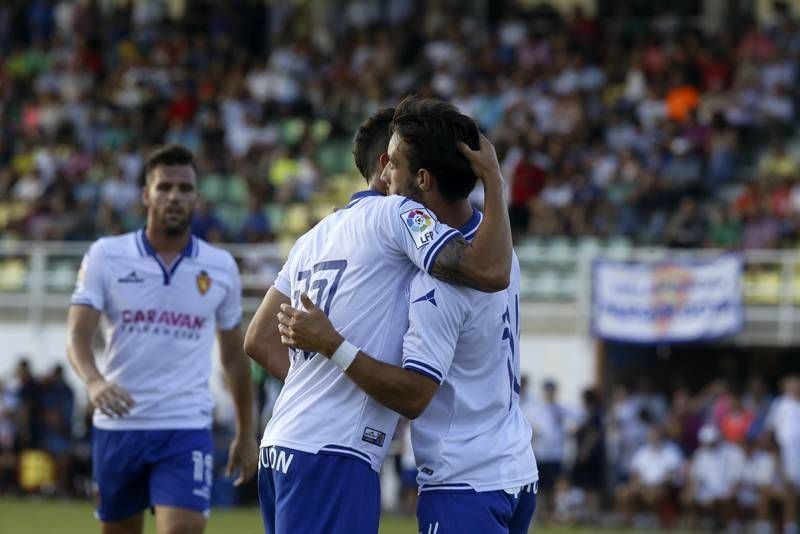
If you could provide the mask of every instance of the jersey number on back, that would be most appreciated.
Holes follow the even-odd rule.
[[[331,304],[338,288],[343,274],[347,266],[347,260],[329,260],[315,264],[311,269],[298,271],[296,279],[299,288],[293,292],[292,306],[298,309],[303,309],[300,300],[300,293],[306,293],[318,308],[322,309],[325,314],[329,316]],[[305,360],[309,359],[315,354],[303,351],[302,354]]]
[[[511,410],[515,394],[519,394],[520,388],[519,366],[516,357],[515,335],[519,337],[518,316],[519,307],[518,302],[518,296],[515,295],[515,312],[516,325],[512,325],[509,307],[507,306],[502,318],[504,325],[504,329],[502,337],[503,341],[508,341],[510,351],[507,365],[510,387],[509,410]]]

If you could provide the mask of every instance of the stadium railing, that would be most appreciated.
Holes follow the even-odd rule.
[[[649,262],[671,259],[707,257],[721,253],[714,250],[678,250],[663,248],[636,248],[624,239],[604,240],[589,237],[576,242],[563,238],[545,239],[528,238],[518,244],[517,250],[522,270],[523,331],[586,334],[588,329],[591,300],[591,264],[596,259],[636,260]],[[24,313],[34,323],[41,321],[46,314],[66,310],[82,257],[91,243],[77,242],[46,242],[0,241],[0,312]],[[746,305],[746,328],[739,341],[755,344],[765,342],[786,346],[800,343],[800,283],[800,250],[749,250],[744,252],[743,288]],[[224,248],[230,251],[239,263],[242,274],[243,306],[247,315],[254,312],[281,266],[284,258],[280,246],[273,244],[224,244]]]

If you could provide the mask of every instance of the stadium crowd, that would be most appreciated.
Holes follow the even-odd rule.
[[[756,375],[742,384],[715,379],[697,392],[679,386],[666,391],[657,390],[646,377],[632,385],[616,384],[606,396],[592,389],[583,393],[583,406],[571,406],[559,400],[557,383],[545,380],[541,393],[530,391],[526,378],[522,382],[521,405],[533,428],[533,444],[540,470],[538,520],[567,525],[604,523],[673,528],[680,525],[706,531],[713,528],[741,528],[751,521],[757,533],[766,532],[795,516],[800,483],[800,376],[788,376],[774,389]],[[91,495],[90,412],[78,413],[73,393],[58,366],[42,377],[32,375],[27,359],[20,359],[13,375],[0,380],[0,495],[24,493],[87,497]],[[386,463],[385,469],[397,467],[400,483],[400,510],[413,512],[416,490],[413,460],[405,424],[400,426],[393,449],[398,461]],[[216,465],[223,466],[233,424],[232,408],[220,397],[215,415]],[[219,471],[215,477],[214,502],[217,507],[253,500],[252,486],[237,491]],[[268,418],[271,403],[278,391],[271,380],[258,379],[262,418]]]
[[[371,112],[411,92],[449,99],[475,118],[496,143],[508,182],[512,220],[517,236],[622,236],[635,242],[683,247],[760,248],[791,246],[800,238],[800,141],[795,132],[800,24],[781,9],[768,26],[733,11],[716,31],[706,31],[698,19],[646,3],[612,2],[598,19],[578,10],[566,17],[545,6],[525,11],[513,2],[477,2],[465,10],[458,1],[309,2],[241,0],[229,2],[131,0],[127,2],[5,1],[0,9],[0,235],[9,238],[85,240],[143,225],[138,186],[144,153],[160,142],[182,143],[199,154],[205,200],[194,227],[197,234],[212,241],[256,242],[299,234],[358,184],[350,156],[350,140],[359,122]]]

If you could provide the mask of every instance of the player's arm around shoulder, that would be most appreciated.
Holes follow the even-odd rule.
[[[244,348],[247,355],[273,376],[283,381],[286,379],[290,365],[288,349],[281,343],[277,317],[282,304],[290,304],[290,299],[274,286],[269,289],[247,328],[244,343]]]
[[[302,294],[300,299],[305,310],[297,310],[286,304],[281,306],[281,311],[278,316],[281,339],[285,346],[320,354],[329,359],[346,373],[353,382],[373,399],[409,419],[414,419],[420,416],[438,389],[439,383],[432,378],[377,360],[351,344],[339,334],[322,310],[316,307],[306,294]]]

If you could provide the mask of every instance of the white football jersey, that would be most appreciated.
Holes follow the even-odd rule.
[[[99,428],[116,430],[208,428],[212,421],[213,399],[209,389],[212,350],[217,328],[227,330],[236,327],[241,321],[241,283],[237,264],[229,253],[192,236],[189,243],[170,267],[165,266],[148,241],[143,230],[118,236],[102,238],[94,243],[84,257],[70,304],[91,306],[101,312],[106,345],[104,361],[99,362],[101,374],[129,392],[136,403],[130,413],[113,419],[96,409],[93,423]]]
[[[519,346],[519,262],[514,255],[510,284],[506,291],[490,293],[445,284],[424,273],[419,273],[413,278],[410,288],[409,326],[403,345],[403,367],[424,374],[441,385],[422,415],[411,423],[413,449],[418,469],[418,482],[421,492],[441,490],[469,490],[480,491],[510,490],[538,480],[538,472],[531,442],[532,431],[519,405],[520,373]],[[483,216],[476,210],[473,217],[461,231],[468,240],[475,234]]]
[[[373,190],[355,194],[347,207],[328,216],[296,242],[275,282],[276,289],[290,298],[294,307],[303,309],[298,297],[303,291],[325,312],[336,329],[350,342],[372,356],[397,366],[401,363],[402,337],[407,327],[408,315],[407,287],[417,269],[429,271],[443,246],[458,235],[457,231],[437,221],[431,212],[418,203],[401,196],[384,197]],[[262,439],[262,447],[278,445],[306,452],[347,455],[365,460],[378,472],[386,454],[398,420],[397,413],[373,400],[359,388],[330,360],[315,353],[292,351],[288,375]]]

